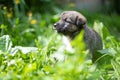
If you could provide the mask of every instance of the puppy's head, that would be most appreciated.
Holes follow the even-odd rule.
[[[60,20],[54,24],[54,28],[56,29],[58,33],[61,33],[65,35],[70,35],[75,32],[80,31],[81,28],[82,30],[83,25],[86,24],[86,18],[81,14],[75,11],[66,11],[62,13],[60,17]]]

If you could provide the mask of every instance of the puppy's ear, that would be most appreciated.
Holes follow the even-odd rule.
[[[81,26],[85,24],[86,24],[86,20],[83,16],[82,18],[77,16],[75,22],[76,20],[76,24],[77,26]]]

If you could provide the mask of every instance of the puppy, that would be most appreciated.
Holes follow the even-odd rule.
[[[67,37],[71,40],[72,40],[82,31],[80,30],[84,30],[84,34],[83,36],[84,40],[82,41],[84,41],[86,45],[86,49],[89,49],[90,55],[93,62],[99,57],[100,57],[97,52],[97,50],[101,50],[103,46],[101,37],[100,36],[97,32],[93,30],[88,27],[87,27],[86,23],[86,19],[83,15],[78,12],[74,11],[66,11],[62,13],[60,17],[60,20],[54,24],[54,28],[56,29],[58,33],[62,34]]]

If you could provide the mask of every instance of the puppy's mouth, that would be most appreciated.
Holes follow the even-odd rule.
[[[57,28],[57,27],[53,29],[55,30],[59,33],[66,33],[67,31],[67,27],[65,26],[63,27]]]
[[[70,30],[69,32],[67,28],[68,27],[64,27],[60,29],[56,29],[56,31],[60,34],[67,35],[71,34]]]
[[[61,28],[62,29],[57,29],[55,30],[59,33],[63,33],[63,34],[67,31],[65,30]]]

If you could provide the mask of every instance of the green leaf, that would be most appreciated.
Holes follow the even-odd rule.
[[[93,27],[95,31],[99,33],[102,38],[103,36],[103,32],[102,31],[104,26],[102,22],[94,22],[94,26]]]
[[[17,53],[19,51],[20,51],[24,54],[26,54],[32,52],[37,52],[38,48],[34,47],[26,47],[18,46],[14,46],[16,47],[12,48],[10,53],[14,54],[13,55]]]
[[[70,43],[77,48],[82,51],[83,50],[85,49],[85,44],[83,40],[84,31],[80,31],[82,32]]]
[[[9,36],[10,35],[5,35],[1,37],[0,38],[0,50],[4,51],[5,52],[9,52],[10,51],[12,46],[12,42]]]

